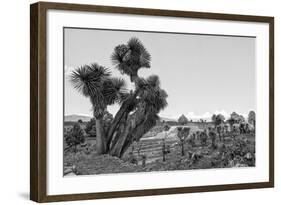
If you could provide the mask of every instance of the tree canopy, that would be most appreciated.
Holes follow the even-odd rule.
[[[188,123],[188,120],[186,116],[182,114],[179,118],[178,121],[179,124],[184,125]]]
[[[249,123],[253,125],[255,124],[256,119],[256,115],[254,111],[250,111],[248,115],[248,123]]]
[[[121,44],[115,47],[114,51],[111,56],[111,59],[114,66],[123,74],[129,75],[132,82],[137,79],[138,75],[138,70],[141,68],[150,68],[150,66],[151,56],[142,43],[138,38],[133,37],[125,44]]]
[[[225,117],[221,114],[215,115],[215,113],[212,117],[212,120],[215,126],[217,126],[223,123],[224,123],[225,119]]]

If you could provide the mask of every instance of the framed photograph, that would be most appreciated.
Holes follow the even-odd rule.
[[[31,123],[30,148],[30,199],[39,202],[44,202],[185,193],[274,187],[274,17],[210,13],[87,5],[39,2],[31,5],[30,32],[30,80],[30,119]]]

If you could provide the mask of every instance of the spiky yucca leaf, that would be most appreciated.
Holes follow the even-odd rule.
[[[97,64],[89,64],[91,65],[86,65],[79,67],[70,74],[70,80],[74,87],[76,89],[80,92],[85,96],[87,97],[92,96],[98,94],[99,90],[101,87],[101,83],[105,78],[110,76],[110,73],[108,69],[104,67]]]
[[[151,110],[148,112],[153,112],[158,113],[158,112],[166,107],[168,103],[167,103],[166,99],[168,96],[165,90],[161,89],[160,86],[160,81],[158,77],[159,76],[154,75],[150,76],[146,79],[141,78],[137,81],[137,85],[140,93],[140,97],[141,101],[145,102],[147,107],[146,109],[147,109]]]
[[[126,86],[126,81],[125,83],[124,79],[115,77],[110,79],[112,80],[111,81],[114,89],[119,92],[125,92],[127,91]]]
[[[110,77],[110,73],[107,68],[104,67],[97,64],[89,64],[91,65],[86,65],[78,68],[70,74],[70,79],[75,89],[82,93],[84,96],[89,97],[93,108],[94,115],[97,117],[102,117],[103,113],[107,106],[107,105],[111,105],[117,102],[122,102],[127,92],[126,87],[125,81],[120,78],[114,78]]]
[[[107,78],[103,83],[102,93],[104,97],[104,103],[107,105],[111,105],[115,103],[119,103],[122,102],[123,96],[124,95],[127,93],[126,84],[124,80],[120,78]]]
[[[159,87],[160,85],[160,81],[158,76],[156,75],[152,75],[147,78],[147,82],[150,86],[155,87]]]
[[[119,45],[114,48],[114,52],[112,53],[111,58],[113,65],[117,66],[118,65],[123,63],[126,59],[124,59],[126,54],[127,54],[129,50],[128,46],[124,44],[121,44]]]
[[[111,54],[111,59],[113,64],[122,74],[126,74],[130,76],[131,78],[137,76],[137,73],[140,68],[150,68],[151,55],[150,57],[150,55],[139,39],[138,39],[134,37],[127,42],[127,44],[123,44],[116,46],[112,55]]]
[[[128,44],[128,46],[132,52],[132,55],[133,61],[135,57],[138,62],[139,66],[149,68],[150,66],[151,57],[149,53],[146,49],[142,43],[138,38],[134,37],[130,39],[127,44]]]

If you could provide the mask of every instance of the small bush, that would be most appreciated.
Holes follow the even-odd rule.
[[[74,152],[77,152],[77,146],[85,142],[85,137],[84,132],[79,123],[75,123],[73,127],[70,132],[66,134],[66,138],[65,139],[66,143],[69,148],[74,148]]]

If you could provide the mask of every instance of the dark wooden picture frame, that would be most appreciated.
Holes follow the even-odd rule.
[[[40,2],[30,5],[30,199],[34,201],[41,202],[94,199],[122,197],[144,196],[151,195],[173,194],[230,190],[259,188],[274,187],[274,17],[240,15],[196,12],[148,9],[116,7],[74,4]],[[222,20],[240,21],[249,22],[263,22],[269,24],[269,114],[270,112],[269,121],[269,182],[247,183],[189,187],[167,188],[143,190],[118,191],[112,192],[74,194],[66,195],[47,195],[47,159],[46,138],[47,128],[46,124],[47,108],[46,55],[46,14],[49,9],[74,11],[95,12],[144,15],[192,18]]]

